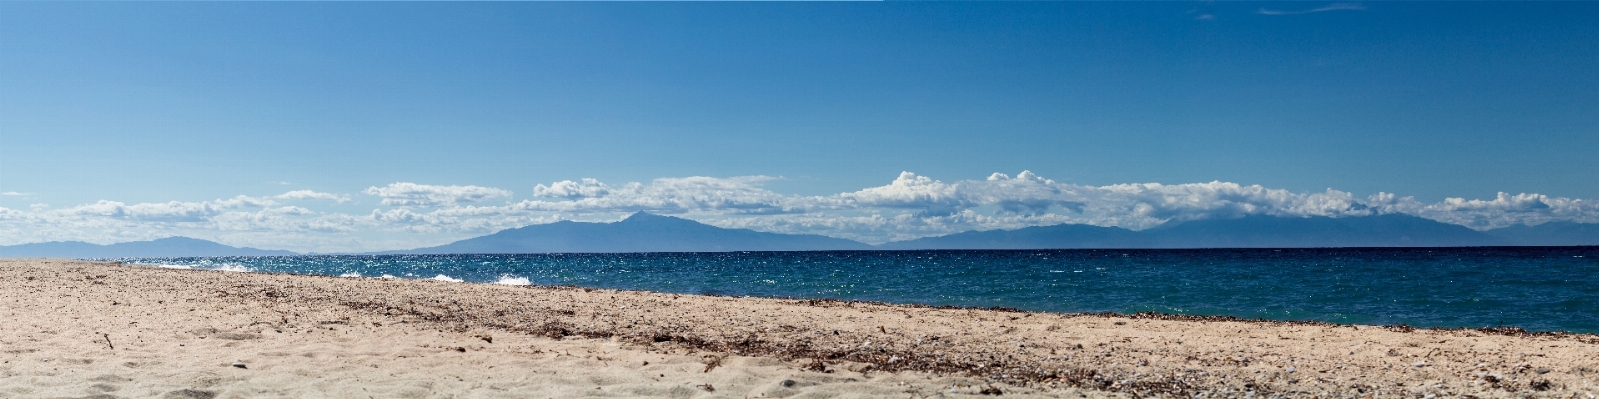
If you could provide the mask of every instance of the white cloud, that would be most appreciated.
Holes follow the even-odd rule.
[[[535,187],[535,196],[561,198],[565,200],[547,201],[527,200],[508,206],[517,211],[573,212],[580,213],[645,211],[667,213],[679,213],[703,210],[713,210],[740,213],[778,213],[792,211],[788,208],[791,198],[761,188],[760,183],[775,179],[767,176],[744,176],[728,178],[694,177],[657,179],[648,184],[629,183],[613,187],[592,179],[584,179],[580,182],[564,181]]]
[[[1447,223],[1458,224],[1477,229],[1493,229],[1519,224],[1535,225],[1555,221],[1565,221],[1587,223],[1599,223],[1599,202],[1591,200],[1551,197],[1539,194],[1522,193],[1513,195],[1501,192],[1492,200],[1469,200],[1462,198],[1446,198],[1444,202],[1429,204],[1422,203],[1411,197],[1399,197],[1393,194],[1381,193],[1371,196],[1368,201],[1383,212],[1411,214]]]
[[[996,172],[986,179],[945,182],[905,171],[886,185],[826,196],[791,196],[774,193],[759,186],[767,177],[712,178],[706,177],[658,179],[647,184],[630,183],[614,186],[592,179],[559,182],[534,188],[545,200],[527,200],[496,207],[447,208],[404,218],[408,223],[446,229],[449,224],[467,221],[555,214],[568,219],[607,220],[636,211],[677,214],[725,227],[743,227],[766,231],[821,234],[874,242],[965,231],[1070,223],[1143,229],[1169,222],[1260,215],[1292,217],[1334,217],[1365,216],[1383,213],[1406,213],[1481,229],[1552,220],[1597,221],[1591,201],[1545,198],[1548,203],[1561,205],[1544,210],[1528,199],[1507,198],[1490,201],[1449,200],[1438,204],[1386,204],[1377,196],[1361,199],[1350,193],[1332,189],[1308,193],[1226,182],[1175,184],[1145,183],[1092,186],[1060,183],[1024,170],[1014,177]]]
[[[232,209],[253,207],[262,208],[275,205],[271,200],[240,195],[229,199],[198,202],[184,202],[174,201],[163,203],[143,203],[128,205],[121,202],[102,200],[92,204],[81,205],[58,211],[70,214],[89,216],[100,216],[131,220],[182,222],[197,222]]]
[[[13,191],[7,191],[5,192],[0,192],[0,196],[29,196],[34,193],[25,193]]]
[[[232,245],[252,244],[259,247],[308,250],[332,243],[324,238],[319,240],[308,234],[353,232],[361,228],[372,229],[378,227],[368,220],[340,214],[324,214],[299,206],[279,206],[269,199],[245,196],[197,202],[137,203],[133,204],[104,200],[68,208],[53,209],[46,206],[32,207],[30,211],[0,209],[0,245],[47,241],[84,241],[101,244],[152,239],[177,235],[215,240]]]
[[[344,196],[299,189],[270,197],[239,196],[209,201],[126,204],[109,200],[57,209],[41,204],[23,209],[0,208],[0,245],[55,240],[76,240],[105,243],[179,235],[218,240],[235,245],[323,252],[384,250],[435,245],[509,228],[567,220],[614,221],[638,211],[676,215],[718,226],[773,232],[819,234],[876,243],[973,230],[1006,229],[1067,223],[1145,229],[1169,222],[1255,215],[1348,217],[1400,213],[1481,229],[1559,221],[1599,223],[1599,204],[1591,200],[1551,197],[1538,194],[1501,194],[1491,199],[1452,198],[1430,204],[1384,192],[1362,198],[1343,191],[1300,192],[1220,181],[1179,184],[1137,183],[1096,186],[1062,183],[1025,171],[1013,176],[997,172],[984,179],[943,181],[905,171],[882,185],[828,195],[785,195],[765,188],[768,176],[659,178],[645,183],[608,184],[594,179],[568,180],[534,186],[533,198],[493,205],[480,202],[512,195],[508,190],[473,186],[440,186],[397,183],[365,190],[390,206],[363,213],[320,212],[316,202],[282,206],[273,200],[349,200]]]
[[[296,190],[283,193],[273,197],[277,199],[302,200],[312,199],[323,200],[329,200],[341,203],[351,201],[348,196],[317,192],[310,190]]]
[[[219,231],[297,233],[319,232],[323,233],[344,232],[353,232],[364,224],[371,226],[365,219],[344,214],[333,213],[321,214],[305,208],[293,206],[267,208],[254,212],[228,212],[211,217],[203,223],[204,228]]]
[[[1167,185],[1156,183],[1126,184],[1079,188],[1086,196],[1085,201],[1087,210],[1097,215],[1103,225],[1111,225],[1137,229],[1152,227],[1166,222],[1221,218],[1233,218],[1251,215],[1291,216],[1297,217],[1318,216],[1335,217],[1372,215],[1370,208],[1356,201],[1350,193],[1329,189],[1321,193],[1296,193],[1280,189],[1270,189],[1257,185],[1244,186],[1234,183],[1216,182]]]
[[[885,186],[867,188],[857,191],[819,199],[821,204],[826,204],[831,200],[836,200],[835,204],[852,207],[903,209],[916,209],[928,214],[948,214],[961,208],[972,204],[960,190],[959,184],[948,184],[909,172],[902,172],[897,178]]]
[[[471,203],[493,198],[510,197],[511,191],[490,187],[469,186],[445,186],[417,184],[406,182],[397,182],[384,187],[369,187],[363,193],[380,197],[382,205],[399,206],[428,207],[452,206],[464,203]]]
[[[1296,196],[1284,191],[1225,183],[1167,186],[1155,184],[1096,187],[1062,184],[1025,171],[1014,177],[997,173],[984,180],[944,182],[905,171],[887,185],[827,196],[787,196],[759,187],[771,177],[757,176],[726,178],[698,177],[657,179],[647,184],[631,183],[613,186],[590,178],[536,186],[535,194],[552,200],[525,200],[500,206],[449,207],[423,212],[405,209],[373,210],[371,219],[413,232],[490,231],[545,220],[610,220],[639,211],[681,215],[724,227],[746,227],[765,231],[820,234],[876,242],[977,229],[1014,228],[1045,224],[1084,223],[1143,228],[1174,219],[1241,214],[1265,209],[1280,214],[1308,213],[1326,214],[1351,196],[1345,194]],[[978,211],[985,207],[993,209],[988,213]],[[1286,200],[1297,204],[1275,204]]]
[[[552,197],[573,199],[602,197],[610,193],[610,186],[591,178],[584,178],[579,182],[568,180],[553,183],[548,186],[540,184],[535,187],[533,195],[537,197]]]

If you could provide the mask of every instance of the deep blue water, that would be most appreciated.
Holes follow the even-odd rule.
[[[980,307],[998,306],[1050,312],[1155,312],[1367,324],[1405,324],[1421,327],[1473,327],[1514,326],[1530,330],[1599,333],[1599,247],[1540,248],[1096,250],[762,252],[711,253],[317,256],[134,259],[125,261],[199,268],[374,277],[433,278],[440,276],[480,283],[525,281],[542,284],[716,295],[823,298]]]

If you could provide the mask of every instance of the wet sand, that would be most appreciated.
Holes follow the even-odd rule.
[[[1599,393],[1599,336],[1572,334],[1530,334],[1516,330],[1440,330],[1256,321],[1159,315],[1092,315],[949,308],[819,300],[718,297],[561,287],[509,286],[428,281],[181,270],[64,260],[4,259],[0,269],[0,397],[38,398],[451,397],[966,397],[999,394],[1010,397],[1484,397],[1593,398]]]

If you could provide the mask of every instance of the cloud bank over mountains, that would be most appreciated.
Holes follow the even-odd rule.
[[[1066,223],[1145,229],[1169,222],[1263,215],[1286,217],[1352,217],[1394,213],[1413,215],[1481,230],[1554,221],[1599,223],[1599,201],[1502,192],[1494,199],[1451,198],[1432,204],[1386,192],[1362,197],[1335,189],[1306,193],[1226,182],[1175,184],[1145,183],[1096,186],[1061,183],[1024,171],[1014,176],[996,172],[983,180],[942,181],[904,171],[888,184],[849,192],[816,196],[786,195],[766,189],[763,184],[778,178],[765,176],[664,178],[613,185],[593,179],[568,180],[534,185],[531,198],[514,200],[512,190],[466,185],[431,185],[401,182],[367,188],[357,196],[301,190],[263,197],[243,196],[209,201],[126,204],[107,200],[65,208],[36,205],[27,209],[0,208],[0,245],[69,240],[108,243],[181,235],[214,240],[232,245],[323,252],[387,250],[437,244],[514,227],[565,220],[611,221],[639,211],[680,216],[723,227],[783,233],[810,233],[877,243],[974,230],[1006,229]]]

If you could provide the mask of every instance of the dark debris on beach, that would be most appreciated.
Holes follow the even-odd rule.
[[[826,372],[842,369],[863,373],[910,372],[973,376],[991,381],[1040,388],[1070,387],[1124,393],[1133,397],[1194,397],[1258,395],[1337,396],[1386,392],[1407,395],[1415,388],[1297,375],[1281,369],[1283,355],[1206,353],[1124,345],[1132,341],[1048,340],[1062,320],[1112,320],[1114,329],[1140,329],[1125,322],[1237,323],[1262,327],[1305,327],[1381,331],[1406,334],[1491,335],[1537,340],[1599,344],[1599,335],[1558,332],[1532,332],[1512,327],[1441,329],[1404,326],[1353,326],[1314,321],[1288,321],[1155,313],[1041,313],[1008,308],[969,308],[822,299],[746,299],[546,286],[496,287],[423,281],[365,280],[304,276],[327,284],[305,284],[259,275],[238,275],[231,286],[214,291],[218,297],[287,304],[331,304],[363,314],[431,324],[458,332],[478,331],[535,335],[556,339],[579,338],[612,339],[649,350],[699,352],[722,356],[765,356],[796,362],[804,370]],[[890,320],[846,327],[817,318],[813,324],[766,325],[710,321],[732,319],[728,313],[744,305],[799,312],[803,308],[823,308]],[[1523,378],[1516,380],[1475,381],[1499,392],[1543,392],[1562,388],[1547,378]],[[329,288],[349,284],[382,284],[393,295],[373,295],[372,291]],[[957,334],[931,334],[940,323],[964,323]],[[1280,370],[1266,375],[1248,372],[1275,363]],[[1017,324],[1049,326],[1018,331]],[[706,373],[717,367],[720,357],[705,368]],[[627,301],[617,302],[615,295],[629,296]]]

